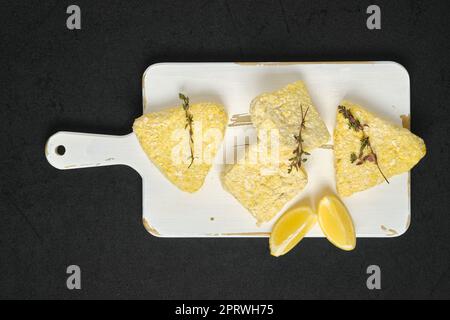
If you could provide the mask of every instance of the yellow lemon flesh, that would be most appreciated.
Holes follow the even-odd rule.
[[[353,250],[356,246],[356,235],[352,219],[346,208],[342,202],[334,196],[325,196],[320,200],[318,211],[318,218],[320,226],[324,234],[331,243],[342,250],[349,251]]]
[[[276,223],[272,231],[269,242],[270,246],[271,255],[277,257],[285,254],[298,244],[317,222],[317,215],[308,207],[297,207],[289,210],[284,214],[280,218]]]

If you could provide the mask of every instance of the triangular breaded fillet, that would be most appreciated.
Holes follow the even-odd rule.
[[[270,221],[280,210],[302,190],[304,189],[307,183],[307,175],[303,168],[288,173],[288,169],[289,161],[287,160],[291,154],[291,150],[280,150],[281,157],[275,162],[269,161],[261,151],[257,144],[246,147],[245,157],[241,159],[238,163],[231,165],[226,165],[221,177],[222,183],[225,189],[229,192],[252,214],[259,224]]]
[[[225,111],[222,105],[211,103],[199,103],[190,105],[189,110],[193,118],[193,144],[194,160],[190,166],[190,155],[189,131],[186,125],[186,115],[182,106],[171,108],[163,111],[146,114],[134,121],[133,130],[137,137],[141,146],[148,157],[173,184],[183,191],[194,192],[200,189],[212,165],[212,161],[223,139],[228,119]]]
[[[252,122],[259,131],[277,129],[281,138],[281,143],[289,148],[294,149],[297,143],[294,136],[298,134],[302,116],[307,111],[305,126],[302,135],[304,141],[303,146],[306,151],[310,151],[327,143],[330,139],[330,135],[324,123],[312,102],[304,82],[298,81],[288,85],[281,89],[270,93],[264,93],[258,96],[251,101],[250,111]]]
[[[410,171],[426,153],[426,148],[423,140],[406,129],[392,124],[375,116],[360,106],[348,101],[343,101],[338,108],[336,126],[334,132],[334,148],[337,192],[342,196],[349,196],[356,192],[363,191],[386,181],[383,175],[388,179],[393,176]],[[368,137],[369,145],[363,141]],[[364,129],[358,131],[355,127]],[[353,116],[353,121],[348,120]]]

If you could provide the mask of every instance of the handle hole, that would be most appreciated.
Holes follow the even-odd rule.
[[[55,151],[57,155],[62,156],[66,153],[66,148],[62,145],[60,145],[56,147]]]

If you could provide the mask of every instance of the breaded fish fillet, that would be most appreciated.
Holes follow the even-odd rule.
[[[265,162],[261,156],[257,145],[255,144],[246,149],[245,158],[241,159],[237,164],[227,165],[222,174],[221,180],[224,187],[230,193],[252,214],[259,224],[270,221],[283,207],[286,203],[294,198],[307,184],[307,175],[303,168],[288,173],[288,161],[284,161],[279,163],[273,162]],[[287,159],[290,155],[284,154],[281,158]],[[288,154],[292,153],[289,148]],[[248,160],[255,159],[256,161]]]
[[[251,101],[250,111],[252,122],[258,130],[268,130],[277,129],[281,138],[281,144],[291,148],[295,148],[296,142],[294,136],[298,134],[300,124],[302,117],[302,111],[307,114],[305,123],[305,127],[302,134],[304,141],[303,146],[305,151],[310,151],[327,143],[330,139],[330,135],[324,123],[312,102],[307,89],[303,81],[297,81],[286,86],[286,87],[270,93],[264,93],[258,96]]]
[[[348,110],[365,130],[355,130],[349,125],[349,121],[342,112],[338,111],[334,136],[334,149],[337,191],[342,196],[349,196],[356,192],[363,191],[386,181],[383,175],[388,179],[391,177],[411,170],[426,154],[426,147],[423,140],[406,129],[390,123],[377,117],[360,106],[348,101],[342,101],[340,106]],[[371,149],[367,146],[363,148],[362,158],[367,157],[365,161],[358,160],[364,136],[369,138],[371,148],[376,155],[376,159],[370,155]]]
[[[212,161],[223,139],[228,117],[222,105],[213,103],[198,103],[190,105],[189,110],[193,118],[193,144],[194,160],[190,166],[190,154],[189,131],[186,125],[186,115],[182,106],[174,107],[163,111],[146,114],[134,121],[133,130],[147,156],[172,183],[183,191],[194,192],[200,189],[212,165]]]

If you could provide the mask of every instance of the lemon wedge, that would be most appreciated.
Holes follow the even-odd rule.
[[[300,206],[300,207],[296,207],[289,210],[281,216],[274,226],[269,241],[271,255],[277,257],[285,254],[298,244],[317,222],[317,216],[310,207]]]
[[[347,251],[353,250],[356,246],[356,235],[352,219],[347,209],[341,201],[334,196],[325,196],[320,200],[318,211],[318,218],[321,229],[327,238],[332,244],[341,249]]]

